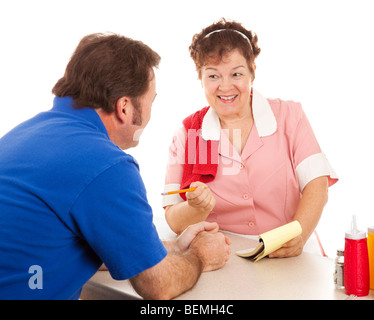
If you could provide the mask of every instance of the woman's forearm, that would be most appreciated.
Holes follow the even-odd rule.
[[[165,207],[165,214],[166,220],[172,230],[177,234],[179,234],[185,230],[189,225],[197,223],[205,220],[208,216],[210,212],[206,210],[195,208],[190,206],[187,201],[186,201],[173,205]]]
[[[328,178],[324,176],[315,179],[308,183],[304,189],[302,193],[302,197],[299,204],[297,211],[295,215],[295,220],[299,221],[303,229],[302,236],[304,243],[307,241],[310,236],[314,231],[318,223],[325,205],[326,205],[328,198]]]
[[[297,256],[302,253],[305,244],[316,227],[321,216],[324,207],[327,202],[328,190],[328,182],[327,177],[320,177],[313,180],[307,184],[302,193],[302,197],[299,203],[294,219],[295,220],[299,221],[302,228],[302,234],[291,240],[282,247],[269,255],[272,258],[277,258]]]

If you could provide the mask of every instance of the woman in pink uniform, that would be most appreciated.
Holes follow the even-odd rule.
[[[188,225],[204,220],[217,222],[222,230],[249,235],[257,235],[295,220],[299,220],[303,231],[301,235],[288,242],[284,247],[273,253],[270,257],[285,257],[299,255],[317,225],[327,200],[328,188],[337,181],[337,176],[321,150],[310,125],[299,103],[277,99],[267,99],[253,88],[256,67],[255,58],[261,53],[257,43],[257,36],[237,22],[230,22],[223,19],[194,35],[190,50],[209,105],[186,118],[183,122],[183,126],[175,133],[170,149],[164,192],[191,187],[198,187],[195,191],[184,194],[166,195],[163,199],[167,222],[174,232],[181,233]]]

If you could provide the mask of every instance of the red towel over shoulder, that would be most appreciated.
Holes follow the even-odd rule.
[[[201,136],[201,130],[203,119],[210,107],[206,107],[182,120],[187,133],[185,148],[185,161],[180,189],[188,188],[192,182],[199,181],[206,183],[214,180],[217,172],[218,162],[218,145],[219,141],[211,140],[206,141]],[[187,199],[184,193],[179,195],[185,200]]]

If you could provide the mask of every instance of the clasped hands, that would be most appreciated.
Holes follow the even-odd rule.
[[[176,241],[177,248],[182,252],[186,251],[188,249],[192,249],[199,257],[202,263],[202,272],[216,270],[224,266],[227,261],[229,260],[231,239],[226,236],[222,233],[217,231],[220,229],[217,223],[211,223],[204,221],[188,226],[178,237]]]

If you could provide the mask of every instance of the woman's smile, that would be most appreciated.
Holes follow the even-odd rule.
[[[220,96],[216,96],[224,103],[233,103],[236,99],[239,96],[237,95],[218,95]]]

